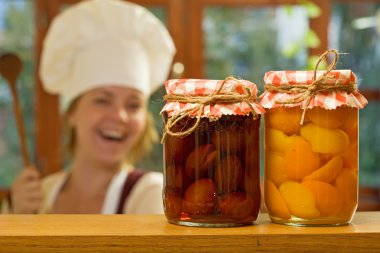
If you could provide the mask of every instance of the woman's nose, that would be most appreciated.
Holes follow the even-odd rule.
[[[120,118],[123,122],[127,122],[128,120],[128,114],[126,110],[125,109],[121,109],[119,112],[119,116]]]
[[[117,108],[114,114],[114,115],[116,118],[124,123],[126,123],[129,119],[128,113],[126,109],[124,108],[118,107],[120,108]]]

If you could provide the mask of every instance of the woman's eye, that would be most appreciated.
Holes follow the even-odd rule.
[[[95,104],[102,105],[108,105],[110,103],[109,99],[103,98],[95,98]]]
[[[126,106],[126,109],[131,111],[135,111],[139,110],[142,106],[142,104],[137,102],[130,102],[132,103],[128,103]]]

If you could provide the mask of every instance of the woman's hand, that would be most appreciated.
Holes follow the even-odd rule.
[[[37,212],[41,205],[42,201],[42,187],[40,178],[40,174],[33,165],[24,169],[18,176],[12,186],[11,191],[11,212],[15,214],[32,214]]]

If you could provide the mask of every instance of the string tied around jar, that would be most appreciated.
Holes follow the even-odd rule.
[[[338,79],[334,84],[325,84],[323,80],[336,78],[329,73],[334,70],[338,61],[339,54],[337,50],[332,49],[330,50],[326,50],[319,58],[315,66],[312,80],[314,81],[310,84],[289,84],[276,86],[274,85],[265,85],[266,91],[273,92],[277,92],[291,94],[296,94],[292,98],[281,101],[278,100],[274,101],[278,104],[287,104],[292,105],[300,103],[305,101],[301,119],[299,124],[303,125],[306,112],[312,100],[317,94],[321,92],[344,91],[348,93],[357,92],[357,83],[340,84]],[[323,74],[317,78],[317,72],[319,64],[324,60],[326,61],[326,59],[329,54],[334,54],[333,60],[327,67]]]
[[[253,94],[250,88],[244,86],[244,95],[236,91],[224,91],[222,90],[224,86],[228,81],[232,81],[238,84],[240,83],[239,79],[232,76],[227,76],[229,77],[225,78],[218,89],[212,93],[206,96],[201,96],[170,94],[165,95],[164,98],[167,102],[192,103],[196,106],[185,111],[179,112],[168,118],[167,122],[164,126],[164,132],[161,141],[162,144],[167,134],[177,137],[183,137],[188,135],[195,131],[199,125],[205,106],[213,104],[231,104],[235,103],[244,102],[249,106],[254,119],[257,119],[257,114],[251,104],[251,102],[257,99]],[[183,131],[175,132],[171,130],[179,121],[186,117],[190,117],[196,114],[196,120],[193,126]]]

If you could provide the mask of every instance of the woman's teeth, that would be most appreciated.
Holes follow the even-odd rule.
[[[124,137],[124,134],[122,132],[113,130],[100,130],[100,132],[101,136],[107,139],[117,141],[122,141]]]

